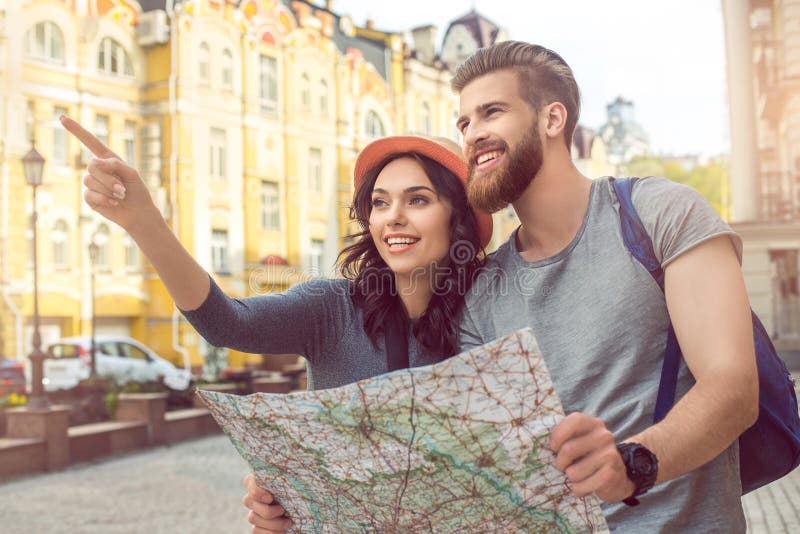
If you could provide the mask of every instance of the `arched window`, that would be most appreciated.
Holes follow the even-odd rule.
[[[423,135],[431,135],[431,119],[430,108],[427,103],[423,103],[420,109],[419,121],[420,133]]]
[[[98,50],[98,54],[97,67],[100,72],[117,76],[133,76],[134,74],[132,63],[130,56],[121,44],[112,38],[106,37],[101,40]]]
[[[328,97],[328,86],[326,80],[320,80],[320,93],[319,98],[320,114],[324,116],[328,116],[329,112]]]
[[[310,111],[310,80],[307,74],[303,73],[301,76],[300,89],[300,96],[301,106],[304,111]]]
[[[202,42],[198,49],[198,79],[201,84],[205,85],[209,85],[210,65],[210,49],[208,43]]]
[[[385,136],[385,129],[383,123],[377,113],[373,110],[369,110],[366,115],[365,124],[365,132],[368,137],[373,138],[380,138]]]
[[[53,245],[53,263],[56,268],[64,268],[68,266],[68,247],[69,243],[68,239],[69,235],[67,223],[63,219],[59,219],[54,225],[51,237]]]
[[[225,90],[233,91],[233,53],[227,48],[222,51],[222,85]]]
[[[33,58],[63,64],[65,63],[65,53],[63,32],[55,23],[48,21],[44,21],[38,23],[26,32],[24,45],[26,55]]]

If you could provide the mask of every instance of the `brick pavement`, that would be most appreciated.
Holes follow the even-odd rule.
[[[742,500],[748,527],[748,533],[755,534],[771,534],[794,533],[800,532],[800,467],[785,477],[753,492],[745,496]],[[793,372],[799,398],[800,396],[800,371]]]

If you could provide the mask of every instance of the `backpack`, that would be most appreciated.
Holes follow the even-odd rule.
[[[759,414],[756,422],[739,437],[740,473],[743,495],[784,476],[800,464],[800,420],[793,380],[784,363],[778,355],[764,327],[756,315],[751,310],[759,384]],[[653,244],[635,210],[632,200],[632,190],[637,178],[611,179],[619,204],[619,212],[623,239],[628,250],[648,271],[664,291],[664,273],[653,251]],[[653,420],[654,424],[664,418],[674,403],[681,351],[672,326],[670,324]]]

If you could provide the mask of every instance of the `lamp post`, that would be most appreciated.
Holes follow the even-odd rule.
[[[91,368],[90,377],[93,378],[96,376],[96,338],[95,334],[96,330],[95,288],[95,271],[99,250],[99,246],[95,241],[94,234],[88,247],[88,250],[91,264],[90,273],[91,310],[91,344],[90,348]]]
[[[33,229],[33,284],[34,288],[33,303],[33,325],[34,329],[32,342],[33,348],[29,357],[32,368],[32,392],[27,406],[32,409],[43,409],[48,407],[49,403],[44,393],[42,382],[43,378],[43,362],[46,356],[41,349],[40,318],[38,308],[38,262],[37,239],[37,204],[36,195],[37,187],[42,184],[42,177],[45,160],[36,150],[33,140],[31,140],[31,149],[22,159],[26,183],[32,187],[33,195],[32,221]]]

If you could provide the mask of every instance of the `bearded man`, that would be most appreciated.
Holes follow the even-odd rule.
[[[557,53],[540,46],[510,40],[479,50],[459,67],[451,84],[460,97],[458,126],[464,137],[464,152],[471,171],[468,196],[475,207],[494,212],[512,203],[522,225],[490,256],[468,295],[459,344],[465,351],[525,327],[532,327],[567,416],[552,432],[550,445],[576,496],[595,495],[603,501],[603,511],[612,532],[746,532],[741,500],[737,437],[755,421],[758,413],[758,382],[749,305],[740,266],[742,241],[695,190],[657,177],[637,181],[632,192],[633,205],[654,245],[654,253],[665,275],[664,293],[626,246],[621,235],[619,205],[610,176],[591,180],[580,173],[571,160],[571,140],[580,112],[580,94],[571,69]],[[653,424],[656,396],[670,322],[682,350],[675,405],[662,421]],[[283,531],[283,509],[248,475],[246,503],[255,532]]]
[[[524,327],[532,327],[567,415],[552,433],[550,445],[575,494],[600,497],[610,529],[622,532],[744,532],[746,528],[741,502],[737,437],[755,421],[758,411],[758,384],[749,305],[740,265],[742,241],[695,190],[657,177],[636,181],[631,197],[665,275],[664,293],[624,244],[613,178],[588,179],[574,166],[569,149],[580,111],[580,94],[571,69],[559,55],[543,47],[521,42],[504,42],[478,51],[457,70],[451,85],[460,95],[459,127],[471,173],[468,196],[474,206],[495,212],[511,202],[522,224],[490,258],[468,297],[461,338],[462,351],[477,346]],[[674,407],[662,421],[652,422],[670,320],[683,353]]]

